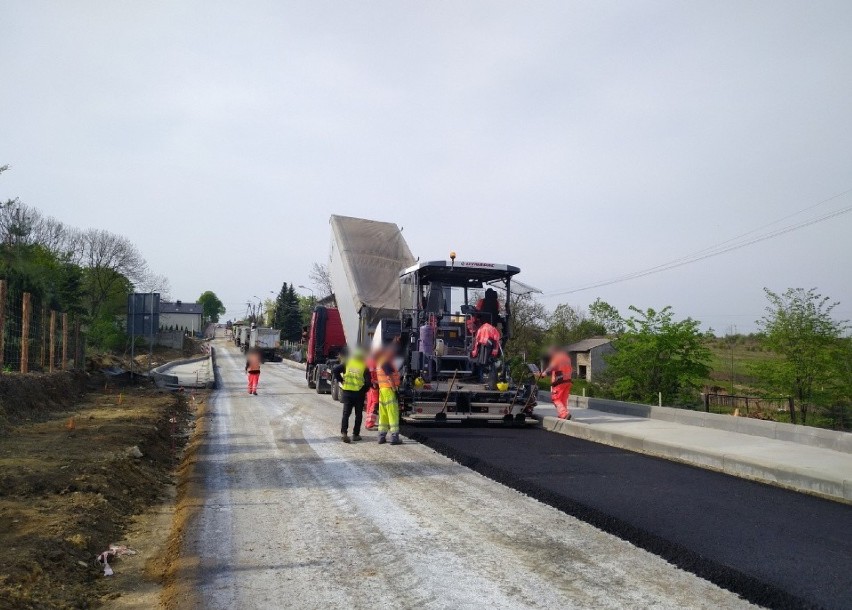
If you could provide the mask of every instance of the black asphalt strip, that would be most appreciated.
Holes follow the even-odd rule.
[[[706,470],[541,430],[493,427],[403,425],[403,433],[467,467],[657,555],[758,605],[782,609],[817,608],[852,609],[852,510],[850,506]]]

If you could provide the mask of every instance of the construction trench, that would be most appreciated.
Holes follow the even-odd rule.
[[[846,505],[531,428],[502,428],[498,426],[403,426],[403,447],[377,446],[375,433],[364,432],[365,442],[343,445],[338,436],[340,404],[305,387],[304,372],[287,364],[267,364],[262,374],[259,397],[246,395],[240,355],[230,345],[217,350],[222,384],[210,405],[210,430],[199,452],[194,511],[183,536],[182,556],[169,608],[278,607],[283,599],[299,596],[299,607],[494,607],[725,608],[761,606],[776,608],[847,608],[852,602],[852,542],[840,533],[852,530],[852,510]]]

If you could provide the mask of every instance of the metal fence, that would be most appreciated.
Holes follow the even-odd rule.
[[[81,315],[51,309],[37,294],[9,289],[6,280],[0,279],[0,370],[8,372],[22,372],[66,370],[74,368],[84,369],[85,343]]]
[[[730,414],[737,411],[745,415],[759,415],[763,413],[772,413],[785,412],[790,414],[792,422],[796,421],[793,397],[765,397],[743,396],[709,393],[703,394],[705,411],[715,413]]]

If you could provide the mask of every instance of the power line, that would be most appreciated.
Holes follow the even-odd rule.
[[[741,238],[771,226],[852,192],[852,188],[792,214],[786,216],[710,247],[680,257],[662,264],[571,290],[560,291],[546,294],[547,297],[566,295],[606,286],[670,270],[739,249],[757,243],[821,222],[834,218],[852,211],[852,206],[824,214],[815,218],[781,228],[745,241],[737,241]]]

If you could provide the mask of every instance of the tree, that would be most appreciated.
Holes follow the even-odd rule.
[[[314,262],[309,273],[309,279],[316,288],[320,299],[324,298],[333,294],[333,289],[328,265]]]
[[[597,297],[593,304],[589,306],[589,316],[592,322],[596,323],[604,328],[604,333],[608,335],[619,335],[624,331],[625,323],[617,309],[613,306]]]
[[[286,299],[287,305],[281,329],[283,339],[290,341],[297,342],[301,339],[302,327],[302,318],[299,306],[299,299],[293,285],[291,283],[287,290]]]
[[[90,301],[90,311],[94,317],[98,316],[103,305],[117,286],[125,279],[132,283],[140,282],[147,275],[147,264],[134,244],[127,238],[99,229],[89,229],[82,233],[81,240],[84,248],[83,257],[84,265],[87,269],[88,290]]]
[[[226,309],[221,301],[214,292],[208,290],[201,294],[197,301],[202,307],[203,317],[206,321],[215,323],[218,322],[220,316],[226,312]]]
[[[289,306],[288,299],[288,290],[289,288],[287,282],[284,282],[275,300],[274,307],[273,305],[272,327],[278,329],[281,334],[281,339],[284,339],[284,330],[285,320],[287,316],[287,310]]]
[[[559,304],[549,318],[549,329],[547,335],[548,343],[564,346],[577,341],[606,333],[603,326],[591,320],[587,319],[585,311],[579,307],[575,307],[565,304]]]
[[[547,309],[529,293],[524,294],[513,294],[510,301],[512,318],[511,329],[511,353],[520,363],[524,360],[535,362],[543,355],[544,343],[548,319]],[[519,367],[515,367],[519,371]]]
[[[631,305],[634,315],[624,321],[624,331],[614,343],[615,351],[608,356],[605,380],[617,398],[628,400],[636,400],[644,402],[656,402],[658,392],[662,393],[663,401],[668,404],[688,403],[697,398],[697,390],[709,373],[710,352],[705,345],[706,337],[699,329],[700,322],[689,318],[679,321],[674,320],[674,314],[669,306],[659,311],[649,308],[644,312]]]
[[[137,283],[136,288],[138,291],[148,293],[160,293],[161,299],[167,301],[171,300],[170,294],[171,288],[169,280],[166,276],[149,272]]]
[[[844,376],[843,335],[849,327],[846,321],[835,320],[831,314],[838,304],[811,289],[792,288],[779,295],[766,288],[765,292],[770,304],[766,309],[766,315],[756,322],[763,335],[762,344],[779,356],[779,360],[769,360],[754,366],[754,372],[764,388],[780,392],[790,392],[802,416],[802,423],[807,423],[809,408],[817,404],[831,402],[834,397],[826,389],[833,387]]]

